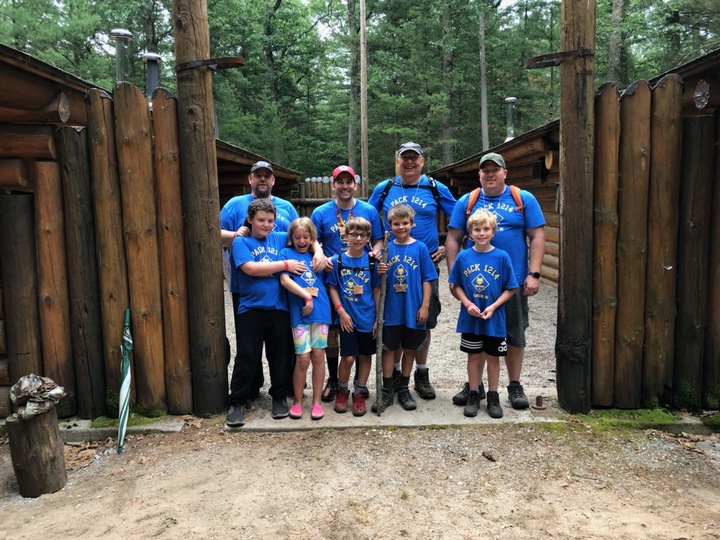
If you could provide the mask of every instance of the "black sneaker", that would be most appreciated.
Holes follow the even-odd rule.
[[[338,386],[338,379],[335,377],[329,377],[323,390],[321,396],[321,400],[324,402],[330,402],[335,400],[336,394]]]
[[[394,404],[394,392],[390,390],[383,388],[381,394],[381,402],[380,406],[381,408],[381,412],[385,410],[390,406]],[[378,413],[378,403],[377,401],[372,404],[371,409],[373,413]]]
[[[414,410],[417,408],[417,404],[411,395],[407,386],[402,386],[404,387],[399,388],[397,397],[398,401],[402,407],[406,410]]]
[[[414,381],[415,383],[414,388],[420,397],[427,400],[435,399],[436,395],[435,390],[429,380],[429,369],[424,369],[422,370],[416,369],[414,375]]]
[[[280,398],[273,398],[272,403],[272,419],[280,419],[285,418],[289,416],[289,408],[285,397]]]
[[[393,386],[395,392],[398,392],[400,387],[400,378],[402,377],[402,373],[401,371],[394,368],[392,376]]]
[[[228,413],[226,417],[226,425],[232,428],[236,427],[240,427],[244,425],[244,405],[231,405],[228,410]]]
[[[500,404],[498,391],[489,391],[487,394],[487,411],[489,416],[493,418],[499,418],[503,417],[503,410]]]
[[[473,417],[477,416],[479,408],[480,400],[480,396],[479,392],[475,391],[468,391],[467,401],[463,412],[466,417]]]
[[[507,388],[509,398],[512,408],[517,409],[525,409],[529,407],[529,401],[527,397],[524,392],[523,386],[517,382],[511,382]]]
[[[469,389],[469,384],[470,383],[466,382],[462,390],[455,395],[454,395],[452,399],[454,404],[461,406],[463,406],[467,404],[468,395],[470,390]],[[481,400],[485,399],[486,393],[482,382],[479,387],[479,399]]]

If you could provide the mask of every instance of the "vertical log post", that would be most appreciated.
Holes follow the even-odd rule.
[[[192,412],[192,384],[190,358],[190,341],[187,296],[187,277],[185,261],[184,233],[182,215],[182,192],[177,117],[177,102],[164,89],[153,92],[153,117],[154,155],[156,180],[158,228],[165,355],[165,380],[167,391],[168,411],[172,414],[188,414]]]
[[[114,93],[115,126],[122,204],[128,274],[135,366],[135,374],[138,404],[147,409],[167,410],[166,400],[162,311],[158,246],[155,184],[153,166],[152,136],[147,98],[137,87],[130,83],[122,82],[116,86]]]
[[[642,80],[626,89],[621,96],[620,111],[622,130],[620,141],[620,166],[618,208],[619,221],[617,243],[617,290],[618,298],[616,318],[615,362],[614,375],[615,389],[614,406],[621,408],[639,408],[641,404],[642,363],[644,339],[645,307],[645,282],[646,270],[648,193],[650,166],[650,117],[651,95],[648,83]]]
[[[703,389],[703,408],[714,410],[720,409],[720,249],[716,249],[720,244],[720,190],[720,152],[716,151],[713,159],[715,163],[713,185],[712,208],[716,209],[712,214],[712,219],[710,243],[709,278],[708,285],[709,295],[704,370],[703,378],[705,382]],[[720,139],[720,117],[716,116],[715,139],[715,148],[718,149],[718,139]]]
[[[7,335],[10,379],[16,381],[21,377],[32,373],[42,375],[41,340],[39,332],[38,288],[33,199],[31,194],[0,195],[0,254]]]
[[[228,381],[224,305],[222,281],[222,256],[220,236],[217,166],[211,74],[206,67],[183,69],[177,75],[181,165],[185,222],[185,239],[188,279],[188,297],[189,317],[192,322],[190,335],[194,407],[195,415],[206,416],[220,413],[225,409]],[[173,0],[176,63],[180,65],[210,57],[206,1]]]
[[[77,415],[77,394],[75,380],[75,369],[72,356],[72,341],[70,327],[70,303],[68,287],[68,278],[62,186],[59,166],[54,162],[35,161],[33,167],[33,175],[35,183],[36,221],[36,230],[38,257],[40,323],[42,331],[43,374],[65,389],[65,396],[56,406],[57,415],[62,418]]]
[[[113,406],[118,402],[120,383],[121,347],[124,324],[124,310],[130,306],[127,276],[127,264],[124,244],[121,195],[115,140],[112,100],[106,92],[96,89],[91,89],[86,99],[88,119],[88,142],[90,159],[92,196],[95,213],[96,252],[99,275],[100,303],[103,337],[103,348],[108,398],[107,402]],[[131,399],[136,398],[134,378],[131,387]],[[134,355],[131,354],[130,361],[133,372]]]
[[[38,497],[44,494],[56,492],[65,486],[67,482],[67,472],[64,459],[64,446],[58,426],[56,409],[54,408],[42,414],[25,419],[21,419],[15,416],[9,416],[6,421],[12,463],[15,472],[20,494],[24,497]]]
[[[713,116],[693,116],[683,119],[682,154],[679,206],[677,303],[678,309],[675,336],[675,360],[673,372],[673,400],[675,407],[698,410],[702,407],[703,365],[707,311],[710,226],[714,157],[715,121]]]
[[[670,391],[672,387],[675,325],[676,315],[675,294],[677,265],[678,199],[680,191],[680,163],[682,124],[682,107],[683,85],[679,74],[665,76],[652,90],[651,121],[651,154],[648,202],[648,236],[647,273],[645,299],[645,343],[642,370],[641,403],[643,407],[653,408],[662,403],[669,403],[671,399]]]
[[[559,288],[558,295],[558,318],[556,348],[559,404],[569,412],[585,412],[589,410],[591,397],[590,376],[590,355],[592,343],[592,306],[593,186],[595,27],[596,2],[589,0],[564,0],[562,4],[561,47],[563,51],[586,50],[594,53],[581,56],[571,56],[564,59],[560,67],[561,90],[560,135],[561,140],[559,206],[561,236]]]
[[[98,417],[106,413],[106,391],[102,343],[102,332],[100,313],[98,280],[93,213],[86,131],[63,126],[57,133],[58,146],[61,157],[63,196],[70,299],[70,322],[75,368],[79,417],[87,419]]]
[[[595,162],[594,177],[594,209],[593,296],[592,361],[592,405],[607,407],[613,405],[615,322],[617,301],[616,280],[616,240],[618,224],[617,206],[618,174],[618,163],[620,128],[618,93],[615,84],[605,84],[600,88],[597,99],[596,108]]]

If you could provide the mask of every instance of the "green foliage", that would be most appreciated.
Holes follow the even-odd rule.
[[[702,417],[702,423],[706,426],[716,431],[720,431],[720,413],[716,413],[711,415]]]
[[[160,418],[164,416],[164,413],[160,413],[155,416],[148,417],[134,412],[131,412],[128,417],[128,427],[142,426],[154,423]],[[118,418],[114,418],[105,416],[95,418],[91,422],[91,428],[118,428]]]
[[[576,417],[587,423],[592,429],[593,433],[600,434],[617,430],[622,429],[642,430],[646,429],[661,428],[677,422],[677,417],[670,412],[664,409],[641,409],[631,410],[609,409],[592,410],[588,415],[579,414]]]

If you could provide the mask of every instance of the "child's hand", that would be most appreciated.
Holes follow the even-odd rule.
[[[312,263],[313,270],[317,273],[322,271],[326,268],[326,264],[327,256],[326,258],[323,252],[313,254]]]
[[[482,314],[480,310],[476,305],[471,303],[467,309],[468,313],[472,316],[480,318],[482,318]]]
[[[294,274],[299,275],[307,270],[307,265],[302,261],[291,259],[287,260],[288,266],[288,271]]]
[[[388,264],[384,262],[380,262],[377,266],[377,271],[379,275],[383,275],[387,273],[388,269]]]
[[[418,325],[422,325],[426,323],[427,320],[429,315],[429,310],[427,307],[423,307],[421,306],[417,313],[416,317],[416,321]]]
[[[314,303],[312,297],[308,300],[306,300],[304,307],[303,305],[302,314],[303,316],[307,316],[312,312],[314,307]]]
[[[352,332],[354,328],[353,322],[351,316],[344,309],[343,311],[339,313],[340,325],[343,331],[348,332]]]
[[[485,309],[485,310],[481,312],[480,316],[481,318],[486,320],[491,318],[494,313],[496,307],[490,306]]]
[[[377,328],[378,328],[378,324],[377,320],[376,320],[373,325],[372,330],[372,337],[375,338],[376,338]]]
[[[326,258],[325,263],[325,271],[328,272],[332,271],[333,267],[333,263],[331,258]]]

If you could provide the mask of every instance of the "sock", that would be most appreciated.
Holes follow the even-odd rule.
[[[509,385],[520,385],[520,382],[518,381],[510,381]]]
[[[419,371],[423,371],[428,369],[427,365],[425,364],[416,364],[416,370]]]
[[[338,388],[343,390],[344,392],[348,391],[348,386],[349,388],[348,382],[342,383],[343,382],[338,382]]]
[[[401,363],[399,362],[395,363],[394,364],[394,371],[401,371]]]
[[[337,356],[333,357],[327,357],[328,377],[330,378],[337,379],[338,377],[338,366],[339,362]]]
[[[364,391],[368,391],[368,389],[366,385],[363,385],[359,383],[355,383],[354,388],[354,394],[359,394],[359,393]]]
[[[393,382],[392,377],[383,377],[383,390],[387,390],[391,392],[393,391]]]
[[[409,376],[400,376],[399,379],[399,388],[408,387],[410,378]]]

